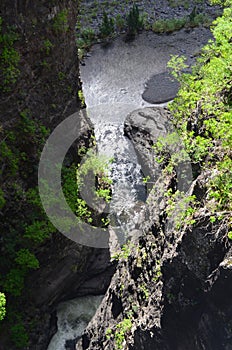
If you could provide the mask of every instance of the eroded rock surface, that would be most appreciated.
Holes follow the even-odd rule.
[[[121,344],[123,349],[138,350],[173,350],[177,349],[198,350],[208,350],[231,349],[231,338],[232,334],[230,324],[232,310],[230,301],[231,289],[231,251],[227,236],[228,228],[224,222],[217,221],[213,224],[210,220],[210,215],[204,205],[196,212],[194,224],[182,223],[181,230],[176,230],[174,225],[166,225],[167,219],[164,215],[164,210],[167,205],[164,194],[173,183],[172,176],[166,176],[155,183],[153,190],[149,193],[147,211],[153,214],[144,217],[139,229],[140,237],[128,244],[129,254],[120,258],[117,270],[99,310],[87,328],[85,333],[77,345],[76,350],[104,350],[117,348],[115,344]],[[138,113],[136,117],[129,116],[125,126],[128,134],[134,143],[142,159],[146,159],[148,155],[152,156],[152,145],[156,136],[149,132],[149,117],[146,122]],[[188,194],[195,194],[203,204],[208,174],[203,172],[193,182]],[[161,122],[165,113],[165,109],[151,110],[151,120],[155,113]],[[123,325],[127,319],[131,319],[131,325],[124,329],[122,337],[118,335]]]

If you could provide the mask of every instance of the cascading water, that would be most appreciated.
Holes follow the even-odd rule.
[[[57,310],[58,323],[57,324],[58,328],[58,332],[55,334],[50,343],[47,350],[65,350],[65,345],[67,340],[71,340],[78,339],[82,334],[88,323],[94,315],[104,296],[86,296],[84,297],[80,297],[73,300],[61,303],[58,307]]]
[[[101,154],[114,159],[111,170],[111,177],[113,181],[113,192],[110,211],[116,216],[116,224],[127,233],[136,223],[136,217],[133,209],[136,204],[143,201],[146,195],[142,180],[142,172],[137,160],[136,154],[130,142],[123,134],[123,124],[127,114],[138,108],[152,106],[141,98],[146,86],[146,82],[152,77],[155,77],[166,71],[166,65],[171,55],[184,54],[191,58],[189,64],[199,48],[205,44],[210,37],[209,31],[203,28],[197,28],[192,33],[178,32],[168,36],[159,36],[153,33],[141,33],[133,43],[126,43],[119,37],[109,48],[103,48],[99,45],[95,46],[90,57],[85,61],[85,65],[81,67],[81,76],[89,117],[94,125],[98,151]],[[65,350],[65,344],[67,340],[78,338],[82,334],[88,323],[95,313],[98,306],[102,300],[101,296],[88,296],[60,304],[57,311],[58,321],[58,331],[53,338],[47,350]],[[153,79],[151,83],[157,85],[153,92],[159,88],[160,80]],[[163,89],[164,102],[168,99]]]
[[[104,104],[92,107],[86,110],[93,124],[94,128],[98,153],[101,156],[105,156],[109,159],[113,159],[110,169],[109,175],[113,182],[112,187],[112,197],[110,205],[110,216],[114,218],[114,226],[123,231],[125,238],[129,231],[133,228],[135,223],[133,215],[133,208],[138,201],[143,202],[146,198],[146,194],[141,167],[138,163],[137,156],[131,143],[124,135],[124,121],[126,116],[136,108],[136,105],[128,104],[114,103],[116,104]]]

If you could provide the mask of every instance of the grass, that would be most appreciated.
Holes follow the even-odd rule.
[[[185,26],[187,22],[186,18],[182,18],[180,19],[172,19],[162,20],[158,20],[153,23],[152,28],[153,32],[158,33],[169,33],[179,30]]]
[[[170,19],[161,19],[154,22],[152,26],[152,31],[156,33],[171,33],[175,31],[179,30],[184,27],[189,28],[197,27],[198,26],[202,25],[206,27],[210,26],[212,22],[212,19],[208,16],[202,13],[195,15],[193,19],[190,20],[189,17],[176,18]]]

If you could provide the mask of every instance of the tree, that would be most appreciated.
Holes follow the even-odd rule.
[[[138,33],[143,27],[143,21],[141,17],[140,18],[139,10],[138,6],[134,4],[128,15],[127,20],[127,25],[128,29],[127,34],[128,37],[134,37],[136,33]]]

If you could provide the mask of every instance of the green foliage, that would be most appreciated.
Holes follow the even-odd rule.
[[[184,70],[189,67],[185,64],[186,59],[187,58],[183,56],[171,55],[171,58],[168,63],[167,66],[171,71],[171,73],[175,79],[179,80],[182,84],[183,83],[182,76]]]
[[[0,320],[1,322],[4,318],[6,314],[6,301],[5,294],[0,292]]]
[[[96,36],[94,30],[90,28],[84,28],[80,33],[77,40],[78,54],[78,56],[80,60],[84,57],[86,53],[96,40]]]
[[[120,349],[119,350],[124,348],[124,343],[126,339],[126,336],[130,331],[132,327],[132,322],[130,318],[126,318],[121,321],[121,322],[117,324],[116,328],[115,337],[115,341],[116,349]]]
[[[2,17],[0,17],[0,43],[1,47],[0,62],[1,75],[0,76],[1,81],[0,82],[0,89],[5,92],[10,91],[13,86],[16,82],[20,72],[19,67],[20,56],[17,50],[15,49],[14,44],[18,40],[18,36],[13,28],[8,27],[4,32],[2,26],[3,22]]]
[[[16,347],[17,348],[22,349],[28,346],[29,338],[24,326],[22,322],[19,322],[11,326],[10,333],[11,331],[11,338]]]
[[[78,96],[81,103],[81,104],[82,109],[85,105],[85,100],[84,95],[82,90],[78,90]]]
[[[108,340],[112,338],[111,337],[113,332],[113,330],[109,328],[107,329],[106,330],[106,334],[105,332],[106,336],[106,337]]]
[[[44,40],[43,45],[43,49],[47,55],[49,55],[51,51],[51,50],[53,47],[54,46],[49,39],[45,39],[47,40]]]
[[[56,15],[53,21],[53,29],[54,29],[56,33],[65,33],[67,32],[69,28],[68,21],[68,11],[69,10],[65,9],[56,14]]]
[[[180,229],[182,225],[187,224],[192,225],[196,222],[193,218],[193,214],[195,213],[196,199],[195,195],[187,196],[184,192],[180,192],[178,189],[174,194],[171,189],[169,189],[165,195],[166,198],[167,196],[167,206],[165,210],[166,212],[168,217],[173,218],[174,226],[176,229]]]
[[[152,30],[157,33],[171,33],[175,31],[179,30],[184,27],[196,27],[202,25],[206,26],[208,27],[212,22],[212,20],[206,15],[202,13],[198,14],[197,13],[193,11],[190,15],[189,17],[176,18],[166,19],[159,19],[154,22],[152,26]]]
[[[24,287],[24,280],[26,275],[30,269],[34,269],[39,267],[39,263],[33,253],[36,244],[41,243],[48,235],[49,230],[47,224],[45,215],[42,208],[36,187],[32,188],[28,188],[32,183],[27,180],[32,180],[37,168],[38,157],[43,143],[48,132],[46,128],[32,119],[28,111],[23,111],[14,125],[14,129],[6,131],[2,130],[3,139],[0,143],[1,183],[0,199],[1,207],[4,217],[4,224],[0,223],[2,250],[1,249],[0,266],[2,273],[1,282],[2,290],[7,293],[17,297],[20,296]],[[28,183],[25,185],[24,180]],[[46,226],[46,230],[42,229]],[[36,230],[39,230],[39,234]]]
[[[77,217],[90,223],[92,222],[91,213],[91,212],[88,207],[86,201],[81,198],[77,198],[76,201],[76,209],[75,214],[76,212]]]
[[[118,30],[121,31],[122,31],[122,30],[125,26],[125,21],[121,15],[119,14],[117,14],[115,20],[115,24]]]
[[[124,244],[121,249],[121,251],[116,253],[111,256],[111,259],[114,260],[120,261],[123,260],[128,260],[128,259],[131,254],[131,250],[133,246],[133,244]]]
[[[24,285],[25,271],[19,268],[12,268],[6,276],[3,285],[4,291],[11,294],[13,296],[20,296],[22,291],[24,287]]]
[[[22,266],[23,269],[35,269],[39,268],[39,262],[35,255],[30,252],[29,250],[24,248],[25,249],[20,249],[16,254],[15,262],[21,266]]]
[[[143,27],[143,21],[139,13],[139,9],[137,5],[133,4],[133,6],[128,15],[127,18],[128,35],[131,36],[133,36],[140,31]]]
[[[216,20],[213,24],[212,30],[215,40],[208,43],[204,48],[201,55],[192,70],[192,74],[182,73],[184,60],[176,57],[171,60],[170,66],[174,67],[174,74],[181,84],[181,88],[176,99],[168,106],[174,116],[174,122],[181,134],[187,150],[193,163],[211,170],[212,175],[208,185],[208,198],[211,199],[210,204],[210,210],[231,211],[231,195],[232,183],[231,168],[232,162],[231,158],[232,136],[232,113],[231,108],[232,104],[231,91],[232,72],[231,68],[232,46],[231,44],[232,36],[231,28],[232,24],[232,1],[226,2],[229,7],[224,9],[223,15]]]
[[[95,39],[95,34],[93,29],[89,28],[86,28],[82,30],[80,36],[83,40],[85,42],[86,46],[91,46]]]
[[[10,147],[5,140],[0,143],[0,154],[1,160],[3,164],[6,164],[8,172],[4,171],[4,168],[0,170],[0,173],[2,176],[5,175],[8,177],[16,175],[18,168],[19,159],[17,155],[18,154],[14,154]]]
[[[96,194],[96,198],[91,198],[94,200],[100,197],[104,199],[106,203],[110,201],[111,197],[111,185],[112,181],[108,178],[109,159],[104,157],[100,157],[96,155],[91,151],[90,151],[86,160],[81,166],[80,169],[73,164],[71,167],[62,169],[63,177],[62,185],[63,187],[63,191],[67,201],[70,207],[77,217],[89,223],[93,223],[93,216],[94,212],[89,208],[85,200],[81,196],[81,190],[85,180],[87,176],[93,176],[97,179],[95,184],[93,189],[92,187],[93,195]],[[109,222],[107,218],[102,218],[102,222],[103,226],[107,226]],[[78,153],[82,155],[86,150],[84,147],[83,149],[79,149]]]
[[[173,19],[161,19],[154,22],[152,26],[152,30],[157,33],[170,33],[181,29],[181,28],[185,26],[186,22],[186,18],[175,19],[175,18]]]
[[[210,182],[210,188],[209,197],[215,199],[217,203],[217,210],[223,210],[225,209],[229,211],[232,211],[232,170],[231,172],[232,166],[232,159],[226,157],[224,160],[217,164],[217,174]]]
[[[25,232],[23,236],[24,238],[29,239],[35,243],[39,243],[38,244],[43,242],[48,238],[49,238],[52,232],[53,234],[56,230],[54,226],[52,225],[50,221],[44,220],[38,221],[40,220],[35,220],[32,224],[28,225],[25,226]]]
[[[145,284],[141,284],[139,288],[142,293],[145,300],[148,300],[149,296],[149,292]]]
[[[106,12],[104,12],[103,15],[103,19],[99,29],[100,37],[103,39],[105,39],[112,35],[114,32],[114,22],[113,18],[109,18]]]
[[[161,278],[162,274],[161,268],[160,264],[157,264],[157,265],[154,272],[155,272],[155,275],[152,279],[155,283]]]

